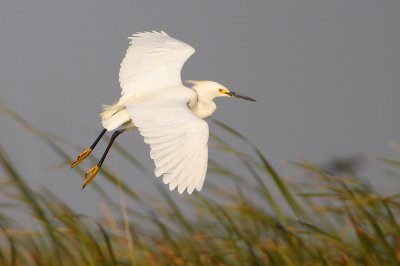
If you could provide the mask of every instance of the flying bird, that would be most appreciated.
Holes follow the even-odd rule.
[[[108,131],[114,131],[106,148],[99,162],[85,174],[86,179],[83,184],[82,189],[92,181],[99,171],[115,139],[122,133],[137,128],[144,138],[144,142],[150,145],[150,156],[155,162],[155,175],[162,178],[164,183],[169,185],[171,191],[177,188],[180,194],[186,190],[190,195],[195,189],[201,191],[205,179],[208,159],[208,148],[209,128],[204,119],[214,113],[217,108],[213,98],[220,97],[239,98],[251,101],[255,99],[231,91],[219,83],[211,81],[186,81],[193,86],[189,88],[183,85],[181,79],[181,69],[189,57],[196,52],[194,48],[187,44],[171,37],[167,33],[152,31],[133,34],[130,38],[130,45],[122,62],[119,73],[119,80],[122,90],[120,99],[114,105],[104,106],[100,116],[103,130],[91,146],[80,154],[70,167],[74,167],[88,157],[104,134]]]

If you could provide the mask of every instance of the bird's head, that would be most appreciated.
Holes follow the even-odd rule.
[[[212,99],[216,97],[232,97],[239,98],[251,101],[256,101],[256,100],[250,97],[236,93],[236,92],[231,91],[224,86],[218,83],[213,81],[201,80],[202,81],[187,80],[186,82],[190,84],[192,84],[192,89],[196,91],[198,93],[202,95],[210,97]]]

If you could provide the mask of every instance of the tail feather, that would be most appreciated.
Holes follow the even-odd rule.
[[[113,105],[105,105],[103,106],[103,110],[100,114],[103,127],[107,129],[109,131],[111,131],[117,128],[130,121],[130,117],[125,108],[126,107],[117,103]]]

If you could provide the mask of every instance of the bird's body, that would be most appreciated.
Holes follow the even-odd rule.
[[[254,101],[252,98],[233,93],[220,84],[212,81],[187,81],[194,85],[191,89],[182,84],[180,74],[183,64],[195,51],[191,46],[171,37],[164,32],[145,32],[136,34],[131,37],[131,43],[121,64],[119,79],[122,90],[121,97],[117,103],[109,106],[104,106],[101,116],[102,124],[105,129],[91,147],[79,155],[77,160],[72,164],[73,168],[89,155],[105,131],[115,131],[108,147],[99,163],[87,172],[85,186],[92,180],[99,170],[110,147],[115,138],[122,132],[136,128],[144,138],[145,142],[150,145],[150,156],[155,162],[155,176],[163,176],[163,182],[169,185],[170,191],[177,187],[180,194],[186,190],[190,194],[196,189],[201,191],[206,173],[208,157],[208,139],[209,133],[208,124],[202,119],[209,116],[216,110],[215,97],[236,97]]]

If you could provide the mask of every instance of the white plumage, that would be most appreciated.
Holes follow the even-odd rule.
[[[119,80],[122,90],[121,94],[123,99],[129,97],[144,91],[148,92],[167,88],[173,86],[182,85],[180,73],[183,66],[187,59],[195,52],[194,48],[187,44],[168,36],[165,32],[159,32],[147,32],[137,33],[130,37],[130,45],[122,62],[119,74]]]
[[[182,97],[163,97],[163,94],[145,102],[131,105],[127,105],[127,112],[131,115],[134,125],[138,128],[146,143],[150,145],[150,157],[155,161],[155,173],[157,177],[163,175],[163,182],[169,185],[170,190],[177,188],[181,194],[186,188],[189,194],[195,189],[200,190],[203,184],[207,165],[208,153],[207,145],[209,132],[207,123],[198,117],[188,109],[187,103],[189,99],[189,94],[182,93]]]
[[[209,128],[207,123],[202,119],[212,114],[215,110],[216,106],[213,100],[216,97],[236,97],[254,101],[254,99],[232,92],[219,83],[208,81],[190,81],[193,85],[192,89],[185,87],[182,83],[180,74],[184,63],[195,51],[190,45],[175,39],[163,32],[153,32],[136,33],[131,38],[130,45],[122,62],[119,74],[120,85],[122,89],[121,96],[118,102],[110,106],[105,106],[101,114],[102,124],[105,129],[92,146],[80,154],[72,166],[76,166],[89,155],[105,132],[115,130],[108,147],[99,163],[87,172],[84,187],[91,182],[103,163],[105,157],[114,140],[120,133],[137,127],[146,144],[150,144],[150,157],[154,160],[156,177],[162,176],[163,182],[169,185],[170,190],[177,188],[180,194],[186,190],[190,195],[195,189],[200,191],[203,185],[207,169]]]

